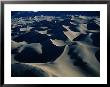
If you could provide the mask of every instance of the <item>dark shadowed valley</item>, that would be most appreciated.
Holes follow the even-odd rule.
[[[96,11],[35,11],[37,12],[29,11],[12,11],[11,14],[11,76],[14,77],[96,77],[100,76],[100,12]]]

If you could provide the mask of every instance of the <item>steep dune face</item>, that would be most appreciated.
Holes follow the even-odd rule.
[[[100,18],[96,16],[92,17],[92,16],[71,15],[71,16],[54,17],[46,16],[40,16],[32,18],[26,18],[26,19],[18,18],[16,22],[16,19],[13,19],[12,25],[12,31],[11,52],[11,58],[12,63],[11,68],[12,77],[93,77],[100,76]],[[26,25],[27,25],[29,29],[26,29]],[[28,20],[29,23],[27,23],[27,19]]]
[[[56,76],[60,77],[58,76],[69,77],[73,76],[76,77],[92,76],[99,76],[100,67],[98,66],[100,65],[98,61],[96,59],[94,54],[97,49],[97,48],[86,45],[79,42],[78,41],[77,45],[73,45],[72,47],[66,46],[62,54],[52,63],[25,63],[25,64],[35,68],[37,68],[35,69],[39,68],[44,71],[50,76]],[[69,55],[70,48],[71,49],[73,50],[73,54],[77,54],[76,56],[74,55]],[[87,54],[88,52],[88,55],[85,56],[85,54]]]
[[[61,44],[57,44],[60,43],[61,41],[59,42],[59,40],[56,41],[52,40],[53,41],[50,40],[46,40],[48,41],[44,41],[43,43],[35,43],[27,44],[23,45],[23,43],[21,46],[17,47],[12,50],[14,57],[15,60],[19,62],[21,62],[28,63],[26,62],[31,63],[44,63],[48,62],[52,61],[51,62],[55,60],[58,56],[60,56],[63,51],[64,47],[65,42],[64,44],[63,40]],[[19,42],[16,42],[16,44],[19,44]],[[52,41],[54,42],[52,44]]]
[[[55,40],[50,39],[54,45],[58,46],[62,46],[66,45],[64,41],[63,40],[59,40],[55,39]]]
[[[85,67],[88,66],[90,69],[92,69],[96,75],[99,75],[100,72],[100,65],[97,59],[96,60],[95,53],[96,53],[96,51],[99,49],[98,47],[95,47],[91,45],[88,45],[89,44],[81,43],[81,42],[77,42],[77,45],[76,46],[73,46],[73,49],[74,49],[73,53],[78,55],[78,59],[81,59],[81,61],[85,63],[85,65],[84,65]],[[74,59],[74,55],[71,56],[71,58],[73,58]],[[77,61],[77,58],[75,58],[76,61]],[[79,63],[82,64],[79,62]],[[85,66],[85,65],[87,65]],[[87,54],[87,55],[86,55]]]
[[[42,54],[42,45],[39,43],[30,43],[32,44],[28,44],[21,47],[18,51],[20,54],[21,50],[22,52],[24,48],[29,47],[34,49],[36,49],[34,50],[40,54]]]
[[[55,62],[60,64],[64,63],[63,67],[64,65],[64,67],[68,67],[67,71],[73,72],[74,75],[79,76],[81,75],[86,76],[94,76],[92,75],[97,76],[99,76],[100,70],[100,65],[96,58],[94,54],[95,54],[98,49],[98,48],[92,46],[86,45],[80,42],[76,42],[78,43],[76,45],[72,45],[68,47],[68,45],[66,49],[66,46],[63,54],[62,52],[62,54]],[[72,52],[70,55],[69,52]],[[77,74],[74,73],[75,71]],[[76,75],[78,74],[79,72],[79,75]],[[65,52],[66,50],[66,54]],[[90,69],[90,73],[89,71]],[[70,50],[71,49],[73,50]],[[87,54],[89,55],[86,55]]]
[[[64,28],[68,30],[67,31],[63,31],[64,33],[71,41],[75,38],[80,35],[80,32],[75,32],[70,30],[69,27],[70,26],[67,26],[63,25]]]
[[[58,76],[68,77],[75,76],[87,76],[83,73],[79,71],[81,70],[79,69],[75,66],[73,65],[72,61],[69,56],[68,54],[69,48],[70,47],[66,46],[63,53],[62,53],[60,57],[56,58],[58,59],[56,60],[52,63],[42,64],[35,64],[27,63],[32,66],[41,68],[43,70],[47,73]]]

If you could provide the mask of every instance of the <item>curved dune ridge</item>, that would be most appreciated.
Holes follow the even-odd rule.
[[[55,40],[50,39],[53,44],[57,46],[65,46],[66,45],[64,41],[63,40],[59,40],[55,39]]]
[[[24,19],[20,18],[16,19],[12,18],[12,28],[11,35],[12,33],[11,48],[11,62],[12,60],[11,67],[11,76],[14,77],[95,77],[100,76],[100,18],[97,16],[83,16],[79,15],[75,16],[73,15],[68,18],[62,17],[44,16],[40,16],[32,18],[30,17],[31,18],[24,17]]]

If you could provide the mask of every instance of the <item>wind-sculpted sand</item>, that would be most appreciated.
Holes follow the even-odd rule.
[[[12,61],[11,68],[11,76],[14,77],[93,77],[100,76],[100,18],[97,16],[76,16],[72,15],[67,20],[67,18],[47,16],[41,16],[37,17],[37,16],[30,20],[26,17],[26,19],[24,16],[24,21],[22,18],[14,19],[13,17],[12,26],[12,30],[11,35],[12,33],[11,48]],[[30,21],[27,25],[25,19],[29,21]],[[29,26],[28,27],[28,31],[25,26],[25,25]],[[25,23],[21,25],[20,21]],[[19,25],[23,26],[20,28],[17,26]],[[17,22],[16,20],[21,20]]]

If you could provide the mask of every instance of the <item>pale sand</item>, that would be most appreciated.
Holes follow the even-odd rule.
[[[25,63],[25,64],[33,66],[37,68],[37,67],[40,68],[46,72],[51,76],[53,75],[61,77],[72,77],[70,76],[77,77],[82,77],[90,75],[88,74],[89,73],[83,70],[79,67],[74,65],[73,64],[72,60],[68,54],[69,48],[67,45],[66,46],[63,53],[62,53],[60,57],[59,57],[52,63]],[[78,53],[78,55],[81,55],[83,59],[94,72],[98,75],[99,75],[100,71],[100,65],[99,63],[96,59],[94,54],[97,49],[96,47],[88,46],[90,45],[85,45],[79,42],[77,43],[79,44],[75,46],[76,53]]]
[[[66,45],[64,41],[62,40],[55,39],[55,40],[50,39],[53,44],[57,46],[65,46]]]
[[[67,31],[63,31],[66,36],[67,36],[70,41],[74,41],[72,40],[80,35],[80,32],[75,32],[70,30],[69,27],[69,26],[62,25],[66,30],[67,28]]]

